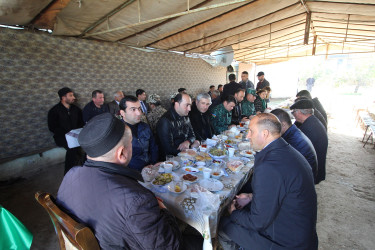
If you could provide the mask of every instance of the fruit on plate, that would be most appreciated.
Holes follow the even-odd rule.
[[[175,192],[181,192],[181,187],[179,185],[175,185]]]

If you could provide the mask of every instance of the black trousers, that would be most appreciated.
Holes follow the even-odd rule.
[[[73,167],[76,166],[82,166],[86,158],[86,155],[80,146],[75,148],[66,148],[65,164],[64,175]]]

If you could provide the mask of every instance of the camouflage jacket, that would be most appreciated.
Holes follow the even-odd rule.
[[[157,123],[163,115],[163,114],[168,111],[161,106],[157,106],[157,107],[149,112],[148,111],[147,117],[148,123],[151,128],[152,131],[155,135],[156,131],[156,127]]]
[[[211,123],[214,129],[214,132],[215,134],[219,134],[223,131],[227,130],[229,125],[231,124],[232,116],[232,112],[227,111],[224,106],[223,104],[219,104],[212,110],[211,115]]]
[[[250,102],[246,100],[245,99],[242,103],[242,115],[248,117],[252,115],[255,115],[256,113],[254,103]]]

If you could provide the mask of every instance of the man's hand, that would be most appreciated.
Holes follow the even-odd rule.
[[[252,193],[246,194],[248,193],[242,193],[238,195],[236,195],[236,207],[237,209],[241,209],[251,202],[252,198]]]
[[[163,204],[163,200],[161,198],[157,197],[156,198],[158,202],[160,210],[161,209],[167,209],[165,205]]]
[[[246,122],[250,120],[246,117],[243,117],[241,120],[241,122]]]
[[[233,124],[228,126],[228,130],[232,128],[233,127],[237,127],[235,126],[237,125]]]
[[[200,146],[200,142],[197,140],[195,140],[193,144],[192,143],[191,148],[196,148]]]
[[[181,143],[177,149],[181,151],[186,150],[184,149],[189,149],[190,145],[190,141],[186,140],[188,141],[183,141],[185,142]]]
[[[234,199],[231,203],[229,207],[228,206],[228,211],[230,215],[235,209],[236,211],[236,205],[235,207],[236,203],[236,199]]]

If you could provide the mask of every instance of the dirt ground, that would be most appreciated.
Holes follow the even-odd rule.
[[[318,197],[318,215],[317,230],[319,238],[319,249],[375,249],[375,150],[373,145],[367,144],[364,149],[362,141],[363,131],[360,126],[356,127],[355,118],[356,114],[354,106],[360,96],[355,97],[341,96],[338,95],[333,98],[331,98],[327,106],[330,112],[328,135],[329,137],[329,144],[326,167],[327,171],[327,179],[316,186]]]

